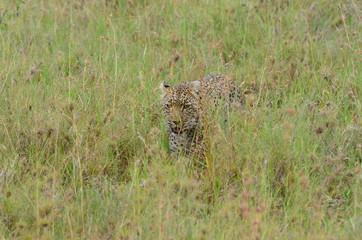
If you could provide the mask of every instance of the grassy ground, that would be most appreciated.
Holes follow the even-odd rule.
[[[361,96],[362,84],[362,8],[359,0],[334,0],[214,1],[106,0],[72,1],[40,0],[28,1],[2,0],[0,7],[0,239],[41,239],[358,239],[362,234],[362,170],[361,166],[362,136]],[[223,122],[221,112],[210,117],[206,134],[208,161],[203,169],[186,157],[172,158],[167,153],[167,141],[160,102],[159,83],[165,81],[172,85],[195,79],[210,73],[221,73],[232,77],[246,91],[244,109],[229,113],[230,121]]]

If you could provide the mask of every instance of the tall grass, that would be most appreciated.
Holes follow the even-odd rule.
[[[361,152],[362,148],[361,92],[362,84],[362,37],[361,4],[355,0],[313,1],[308,0],[242,1],[174,1],[120,0],[59,1],[51,0],[18,1],[6,0],[0,3],[0,238],[5,239],[309,239],[358,239],[362,234]],[[221,73],[232,77],[245,93],[245,104],[241,110],[229,112],[226,123],[223,108],[207,116],[205,135],[207,146],[206,167],[185,156],[174,158],[169,155],[158,87],[161,81],[172,85],[196,79],[210,73]]]

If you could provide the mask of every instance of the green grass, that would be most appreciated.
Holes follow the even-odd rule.
[[[241,1],[185,1],[179,0],[129,1],[115,0],[63,1],[47,0],[21,1],[4,0],[0,4],[0,239],[41,239],[358,239],[362,234],[362,115],[361,95],[362,85],[362,10],[359,0],[313,1],[309,0]],[[246,91],[244,108],[229,113],[229,121],[223,122],[222,111],[208,115],[205,141],[208,147],[207,165],[203,168],[187,157],[172,158],[168,155],[167,140],[160,102],[159,84],[164,81],[172,85],[196,79],[211,73],[221,73],[232,77]]]

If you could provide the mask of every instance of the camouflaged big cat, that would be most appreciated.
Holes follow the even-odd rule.
[[[183,152],[187,154],[195,152],[196,147],[201,144],[202,136],[202,123],[203,109],[205,108],[205,104],[216,103],[221,99],[224,99],[227,106],[230,106],[230,103],[241,103],[241,96],[240,92],[236,87],[234,81],[227,77],[220,75],[209,75],[201,79],[189,82],[184,82],[179,85],[172,87],[164,83],[161,83],[163,112],[166,117],[167,122],[166,126],[168,134],[169,145],[171,152]]]

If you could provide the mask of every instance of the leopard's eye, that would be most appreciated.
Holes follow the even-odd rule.
[[[184,109],[189,109],[193,106],[190,104],[185,104],[184,107]]]

